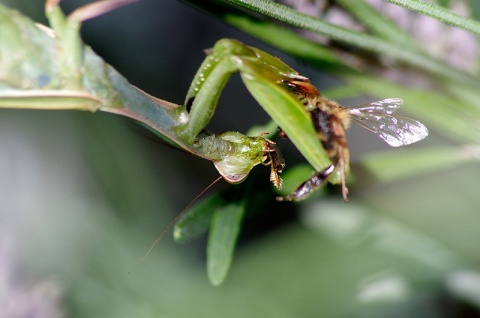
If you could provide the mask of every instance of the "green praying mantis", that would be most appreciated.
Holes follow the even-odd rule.
[[[271,167],[270,180],[279,189],[282,184],[280,176],[285,164],[274,142],[266,138],[264,133],[257,136],[247,136],[238,132],[210,133],[206,128],[214,113],[222,90],[232,74],[239,73],[248,90],[279,127],[281,136],[288,137],[317,172],[289,195],[276,198],[280,200],[302,200],[327,180],[332,183],[341,183],[343,196],[346,201],[348,192],[346,180],[349,169],[349,154],[345,131],[352,120],[377,134],[392,146],[404,146],[425,138],[428,134],[427,128],[418,121],[393,114],[403,103],[401,99],[393,98],[351,108],[344,108],[322,96],[309,80],[274,56],[255,48],[231,39],[222,39],[207,51],[207,56],[196,74],[190,87],[183,105],[178,105],[155,98],[132,86],[112,68],[105,63],[81,42],[78,31],[82,21],[95,16],[131,1],[110,0],[93,3],[78,9],[67,17],[63,15],[57,0],[47,0],[46,13],[53,30],[36,24],[4,7],[0,7],[0,36],[13,38],[17,40],[0,42],[0,57],[13,56],[18,58],[0,58],[0,107],[46,109],[75,109],[95,111],[99,110],[133,118],[149,128],[168,143],[195,155],[212,161],[220,174],[227,182],[235,184],[244,181],[254,166],[261,164]],[[28,37],[33,37],[37,40],[32,42]]]

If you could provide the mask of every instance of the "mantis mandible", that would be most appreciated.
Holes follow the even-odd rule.
[[[23,56],[24,60],[20,61],[9,59],[0,60],[0,107],[22,108],[100,110],[133,118],[151,129],[165,141],[192,154],[212,161],[220,174],[227,181],[235,184],[243,181],[254,166],[261,164],[271,167],[270,179],[277,188],[281,187],[280,175],[285,165],[275,143],[261,134],[257,136],[246,136],[238,132],[212,133],[205,130],[215,111],[220,94],[231,75],[238,72],[250,93],[281,129],[281,135],[289,138],[317,172],[290,195],[277,199],[282,200],[301,200],[326,181],[342,184],[343,198],[347,200],[346,176],[349,170],[349,156],[345,133],[351,119],[376,133],[391,145],[396,146],[406,145],[424,138],[428,133],[427,128],[417,121],[392,114],[403,102],[399,99],[389,99],[349,109],[344,108],[322,96],[309,80],[274,56],[260,50],[231,39],[221,39],[209,50],[189,89],[183,105],[178,105],[155,98],[130,85],[125,79],[81,42],[78,30],[82,21],[100,14],[120,5],[132,1],[112,0],[92,3],[75,11],[67,17],[63,15],[56,0],[48,0],[46,4],[47,16],[53,29],[41,28],[24,18],[13,14],[6,8],[0,5],[0,32],[18,40],[17,47],[5,42],[0,42],[0,52],[14,56]],[[28,36],[35,36],[36,42],[28,41]]]

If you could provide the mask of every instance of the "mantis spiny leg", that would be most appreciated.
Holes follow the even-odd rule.
[[[187,95],[185,103],[190,115],[188,125],[186,129],[190,142],[194,143],[202,133],[213,115],[221,92],[231,75],[238,71],[250,93],[272,118],[288,135],[292,141],[317,171],[321,171],[331,164],[317,136],[309,115],[300,99],[288,87],[288,83],[292,81],[309,81],[307,79],[278,59],[262,51],[245,45],[235,40],[224,39],[217,42],[213,48],[209,50],[206,58],[196,75]],[[265,144],[261,151],[257,147],[242,153],[232,152],[224,162],[229,162],[228,170],[235,170],[239,176],[248,174],[248,169],[240,169],[241,166],[250,167],[248,157],[260,158],[261,152],[265,152],[269,145]],[[215,164],[222,176],[226,172],[222,170],[227,166]],[[254,138],[265,141],[262,136],[247,138]],[[238,141],[230,139],[231,143]],[[243,139],[239,133],[238,138]]]

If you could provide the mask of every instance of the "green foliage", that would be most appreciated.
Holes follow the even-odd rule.
[[[226,204],[219,192],[206,198],[201,199],[188,210],[188,213],[184,213],[180,219],[174,224],[174,239],[178,242],[187,242],[207,232],[214,214],[218,209]]]
[[[244,215],[245,215],[245,202],[231,202],[218,209],[214,214],[209,235],[209,240],[207,250],[207,271],[210,282],[215,286],[220,285],[225,279],[230,267],[232,261],[234,250],[240,230],[240,225]]]

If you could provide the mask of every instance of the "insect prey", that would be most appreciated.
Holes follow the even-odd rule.
[[[423,124],[416,120],[394,114],[403,104],[403,100],[399,98],[391,98],[348,108],[343,107],[325,97],[321,96],[317,89],[305,78],[296,76],[294,80],[284,82],[290,89],[302,101],[310,115],[315,129],[320,140],[330,159],[332,164],[321,171],[317,171],[313,176],[301,184],[290,195],[277,197],[277,201],[298,201],[306,198],[312,191],[320,186],[337,171],[340,175],[343,199],[348,202],[348,188],[346,184],[346,178],[349,168],[349,151],[345,131],[352,121],[377,135],[393,147],[405,146],[425,138],[428,134],[428,130]]]

